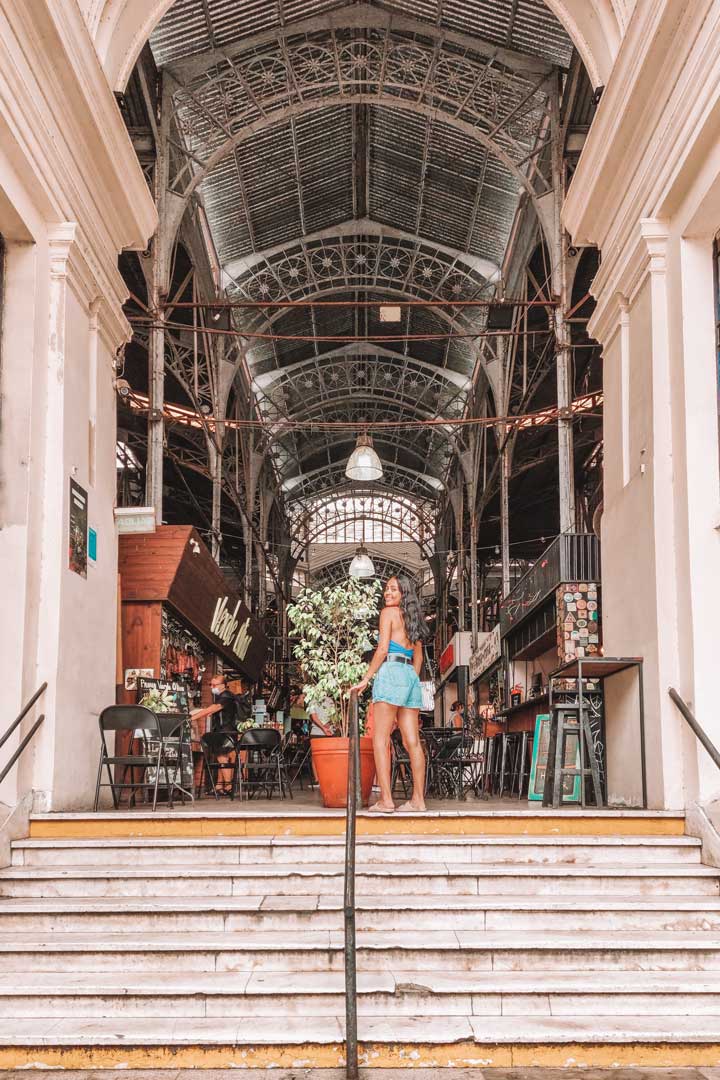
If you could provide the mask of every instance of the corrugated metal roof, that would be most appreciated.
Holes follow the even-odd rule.
[[[160,66],[217,47],[229,45],[268,30],[278,29],[301,19],[316,17],[350,6],[339,0],[244,0],[177,0],[155,29],[150,40],[156,61]],[[406,15],[434,26],[463,32],[499,46],[511,48],[562,66],[569,65],[572,46],[566,31],[542,0],[436,0],[386,0],[377,8]],[[206,6],[210,17],[209,23],[205,14]]]

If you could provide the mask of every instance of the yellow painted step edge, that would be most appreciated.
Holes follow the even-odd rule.
[[[360,1047],[361,1064],[366,1068],[523,1067],[586,1068],[642,1067],[646,1068],[713,1067],[720,1065],[720,1043],[540,1044],[508,1044],[484,1045],[468,1041],[444,1045],[400,1044],[369,1044]],[[185,1069],[339,1068],[345,1063],[343,1044],[240,1047],[236,1046],[130,1047],[0,1047],[0,1069]]]
[[[432,818],[382,818],[358,817],[358,835],[416,835],[437,836],[478,835],[596,836],[679,836],[685,833],[684,817],[575,816],[561,814],[542,816],[468,816]],[[270,818],[216,817],[139,819],[134,821],[127,817],[117,819],[93,818],[54,821],[47,819],[31,820],[29,834],[32,839],[93,839],[145,837],[160,838],[303,836],[344,836],[345,822],[343,817],[304,817],[297,815],[279,816]]]

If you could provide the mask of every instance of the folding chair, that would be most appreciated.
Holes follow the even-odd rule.
[[[131,800],[135,806],[135,789],[148,790],[153,788],[153,811],[156,807],[164,740],[156,714],[151,710],[141,705],[115,705],[104,708],[99,717],[101,746],[97,777],[94,810],[97,812],[101,787],[111,787],[115,810],[119,808],[118,792],[128,788],[132,790]],[[141,739],[142,749],[140,753],[110,754],[106,740],[106,732],[133,731],[140,729],[143,733]],[[110,766],[124,768],[122,782],[114,779]],[[109,783],[101,784],[103,765],[107,770]],[[149,768],[155,768],[155,778],[149,782],[146,777]],[[147,745],[152,740],[157,740],[157,747],[150,752]],[[134,780],[135,769],[142,770],[142,780]],[[129,774],[131,783],[125,782]]]
[[[282,751],[287,770],[290,789],[298,780],[302,791],[304,789],[303,774],[307,768],[309,775],[309,785],[312,789],[316,783],[313,776],[311,762],[311,742],[309,738],[305,737],[293,743],[289,742],[286,748]]]
[[[268,798],[272,798],[272,791],[277,785],[281,799],[285,798],[285,787],[293,799],[292,789],[288,777],[287,765],[280,752],[281,736],[277,730],[270,728],[253,728],[242,734],[237,750],[247,752],[247,760],[243,766],[244,778],[243,782],[250,798],[253,791],[264,789]]]
[[[207,733],[200,739],[203,756],[203,768],[205,776],[209,779],[213,797],[218,800],[217,777],[220,771],[232,770],[232,777],[230,793],[231,801],[238,794],[241,786],[241,769],[239,752],[236,752],[235,760],[233,764],[218,761],[217,756],[221,754],[227,754],[238,750],[237,739],[229,732],[221,730]]]
[[[464,739],[462,732],[457,733],[443,740],[432,762],[439,796],[447,798],[454,797],[458,799],[462,798],[463,776],[463,763],[462,754]]]

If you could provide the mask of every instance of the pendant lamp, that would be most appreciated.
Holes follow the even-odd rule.
[[[350,480],[363,482],[379,480],[383,474],[383,467],[380,459],[373,447],[372,438],[366,434],[360,434],[357,439],[356,447],[349,458],[346,468],[346,475]]]
[[[363,543],[358,548],[349,568],[349,576],[359,578],[370,578],[375,576],[375,567]]]

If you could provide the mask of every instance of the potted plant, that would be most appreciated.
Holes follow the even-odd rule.
[[[365,654],[376,647],[372,627],[382,583],[349,578],[339,584],[316,589],[305,589],[287,611],[293,634],[297,639],[293,652],[305,676],[304,698],[308,712],[319,706],[330,712],[325,724],[334,732],[333,736],[312,738],[312,758],[324,805],[328,807],[342,807],[346,805],[348,777],[348,758],[349,688],[360,681],[366,670]],[[362,797],[365,805],[369,800],[375,771],[371,738],[360,737]]]

